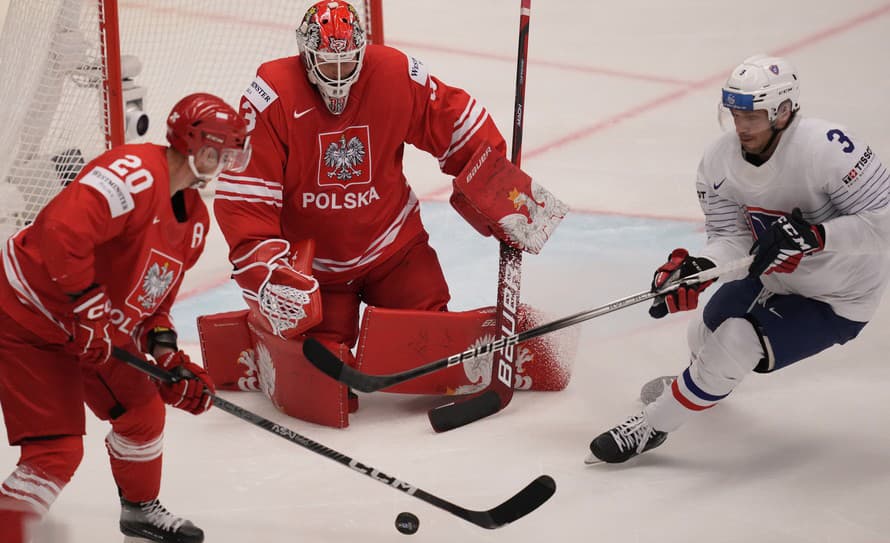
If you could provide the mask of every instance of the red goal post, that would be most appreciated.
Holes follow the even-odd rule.
[[[295,28],[311,1],[271,0],[252,2],[237,0],[10,0],[0,39],[0,66],[4,67],[0,90],[0,230],[2,240],[29,221],[90,160],[106,149],[127,141],[164,142],[166,115],[177,100],[188,93],[202,91],[216,93],[234,106],[262,61],[297,54]],[[371,43],[383,43],[382,0],[356,0],[352,2],[364,21]]]

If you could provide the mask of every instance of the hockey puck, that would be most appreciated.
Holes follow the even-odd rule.
[[[417,532],[419,528],[419,520],[417,516],[409,512],[403,512],[398,514],[395,520],[395,526],[400,533],[407,535],[411,535]]]

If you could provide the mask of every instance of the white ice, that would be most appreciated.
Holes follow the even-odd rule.
[[[664,446],[622,466],[583,466],[589,440],[639,409],[638,387],[654,376],[683,370],[687,315],[653,321],[641,305],[582,324],[581,345],[570,386],[560,393],[519,393],[503,413],[446,434],[433,434],[425,414],[437,398],[365,394],[348,430],[327,429],[282,416],[257,393],[224,393],[226,398],[339,451],[465,507],[487,510],[541,473],[557,479],[557,494],[536,512],[502,529],[488,532],[216,410],[198,418],[170,409],[165,436],[165,470],[161,501],[205,529],[208,543],[262,542],[380,542],[401,540],[392,523],[400,511],[413,511],[421,519],[417,542],[867,542],[890,541],[890,521],[884,500],[890,499],[890,403],[885,395],[890,378],[890,313],[887,302],[857,340],[773,375],[749,377],[727,400],[670,436]],[[699,247],[703,240],[693,182],[700,151],[718,132],[716,108],[720,84],[734,64],[757,51],[784,54],[797,64],[802,79],[802,114],[834,120],[854,129],[886,162],[890,161],[890,79],[883,56],[890,45],[890,3],[879,0],[786,0],[637,2],[537,1],[533,1],[522,166],[574,208],[540,256],[525,258],[522,298],[556,316],[577,312],[646,289],[653,270],[674,246]],[[484,103],[510,140],[519,3],[515,0],[385,1],[387,42],[423,59],[433,74],[470,91]],[[496,243],[477,236],[446,204],[450,180],[437,171],[435,160],[412,149],[407,156],[409,179],[423,200],[423,214],[451,284],[456,309],[492,304],[495,296]],[[89,416],[84,462],[53,508],[38,540],[66,543],[119,542],[117,497],[103,446],[105,425]],[[197,358],[194,315],[241,308],[237,291],[228,283],[225,249],[216,231],[207,252],[190,278],[176,309],[186,347]],[[0,447],[0,478],[15,465],[18,449]]]

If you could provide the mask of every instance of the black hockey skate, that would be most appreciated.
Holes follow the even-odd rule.
[[[602,462],[611,463],[621,463],[641,453],[660,446],[667,439],[667,433],[658,431],[651,427],[644,413],[640,412],[612,429],[597,436],[590,444],[591,455],[584,462],[589,465]]]
[[[120,530],[124,535],[161,543],[201,543],[205,540],[203,531],[188,520],[175,516],[166,510],[157,499],[149,502],[130,502],[121,498]]]

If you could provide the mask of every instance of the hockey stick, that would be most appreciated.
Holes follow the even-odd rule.
[[[738,260],[722,267],[709,269],[683,278],[667,285],[657,292],[645,291],[613,301],[602,306],[549,322],[514,335],[499,338],[493,342],[401,372],[387,375],[369,375],[356,370],[346,364],[315,339],[309,338],[304,342],[303,350],[305,355],[314,366],[324,373],[354,389],[364,392],[374,392],[463,362],[469,359],[501,350],[529,340],[651,299],[677,290],[680,286],[693,282],[702,282],[716,279],[721,275],[748,267],[754,258],[749,256]]]
[[[214,394],[210,394],[214,406],[257,427],[261,428],[313,452],[346,466],[375,480],[446,511],[478,526],[488,529],[495,529],[519,519],[535,510],[550,498],[555,492],[556,484],[553,478],[547,475],[539,476],[516,494],[496,507],[483,511],[470,510],[447,501],[397,478],[389,475],[312,440],[292,430],[245,409]],[[166,383],[172,383],[182,379],[121,348],[113,347],[113,354],[116,358],[159,381]]]
[[[512,401],[513,389],[513,377],[515,370],[514,351],[512,345],[496,352],[492,364],[490,383],[486,389],[478,395],[462,401],[449,403],[430,410],[428,414],[431,425],[436,432],[447,431],[470,423],[493,414],[505,408]],[[501,241],[500,247],[498,289],[497,293],[495,329],[504,336],[515,335],[520,295],[522,252]],[[523,126],[531,0],[521,0],[516,77],[511,161],[516,167],[520,167]]]

